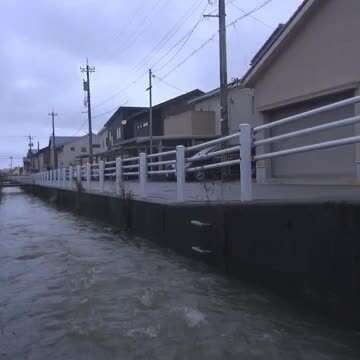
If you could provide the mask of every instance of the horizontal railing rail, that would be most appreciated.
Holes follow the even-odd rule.
[[[187,168],[186,171],[189,172],[193,172],[210,169],[214,169],[226,167],[234,165],[240,164],[240,159],[236,160],[233,160],[221,162],[213,164],[211,164],[195,167]]]
[[[267,138],[262,140],[258,140],[254,142],[254,146],[259,146],[276,142],[284,140],[317,132],[325,131],[336,128],[344,126],[352,125],[360,122],[360,116],[355,116],[357,117],[353,117],[346,119],[337,121],[308,128],[292,132],[276,136]]]
[[[325,112],[326,112],[350,105],[355,104],[360,102],[360,96],[357,96],[328,105],[311,110],[298,114],[279,120],[272,122],[253,128],[254,133],[264,130],[279,126],[287,123],[296,121]]]
[[[191,146],[187,148],[186,147],[186,151],[193,151],[201,149],[212,146],[213,145],[221,144],[222,143],[233,139],[237,139],[239,135],[238,133],[237,133],[226,136],[206,142]]]

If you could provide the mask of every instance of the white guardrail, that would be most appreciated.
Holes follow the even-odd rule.
[[[148,155],[142,152],[138,157],[126,158],[119,157],[115,160],[107,162],[101,161],[96,164],[58,169],[47,171],[31,175],[41,183],[72,187],[74,181],[86,181],[86,189],[90,190],[91,180],[98,180],[100,193],[104,191],[104,181],[116,181],[116,192],[120,194],[121,182],[127,179],[139,179],[141,196],[146,196],[146,187],[149,175],[164,175],[171,174],[175,175],[177,184],[177,201],[185,201],[185,180],[187,172],[204,171],[217,168],[222,168],[239,164],[240,170],[241,201],[249,201],[253,200],[252,187],[252,162],[282,156],[351,144],[360,142],[360,136],[346,138],[273,152],[264,153],[252,156],[252,149],[258,147],[287,139],[354,124],[360,123],[360,115],[280,135],[257,140],[255,138],[257,134],[265,130],[280,126],[287,123],[298,121],[311,116],[360,102],[360,96],[358,96],[309,111],[253,128],[248,124],[240,125],[239,132],[234,134],[192,146],[187,148],[181,145],[177,146],[175,150],[167,151]],[[241,153],[238,159],[228,161],[222,156],[218,163],[214,163],[197,167],[187,167],[186,164],[194,151],[229,142],[236,142],[230,147],[211,152],[195,158],[191,158],[191,162],[200,161],[223,155],[237,152]],[[176,158],[169,160],[163,160],[163,157],[173,156]]]

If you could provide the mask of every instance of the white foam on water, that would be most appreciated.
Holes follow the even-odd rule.
[[[134,337],[139,337],[143,336],[151,338],[155,338],[159,335],[160,329],[160,325],[156,325],[158,326],[151,326],[144,328],[138,328],[132,329],[127,332],[127,336]]]
[[[150,289],[146,289],[145,293],[140,297],[140,301],[142,304],[143,305],[147,307],[151,307],[153,305],[153,301],[154,295],[152,290]]]
[[[193,328],[204,322],[206,318],[205,314],[201,313],[199,310],[187,307],[185,308],[184,309],[184,313],[186,322],[189,327]]]

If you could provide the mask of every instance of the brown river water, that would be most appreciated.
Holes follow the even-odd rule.
[[[212,272],[209,268],[192,260],[181,257],[142,238],[124,233],[112,228],[55,208],[17,188],[5,188],[0,196],[0,360],[7,359],[67,359],[162,359],[166,360],[195,359],[347,359],[360,359],[360,334],[331,325],[305,309],[300,309],[270,293]]]

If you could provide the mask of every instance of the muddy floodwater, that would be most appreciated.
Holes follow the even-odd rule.
[[[297,359],[301,360],[360,359],[360,334],[331,325],[307,310],[301,309],[269,293],[214,273],[206,266],[179,256],[144,239],[124,233],[100,223],[77,217],[72,213],[59,210],[17,188],[5,188],[0,196],[0,359],[38,360],[73,359],[162,359],[166,360],[195,359]]]

